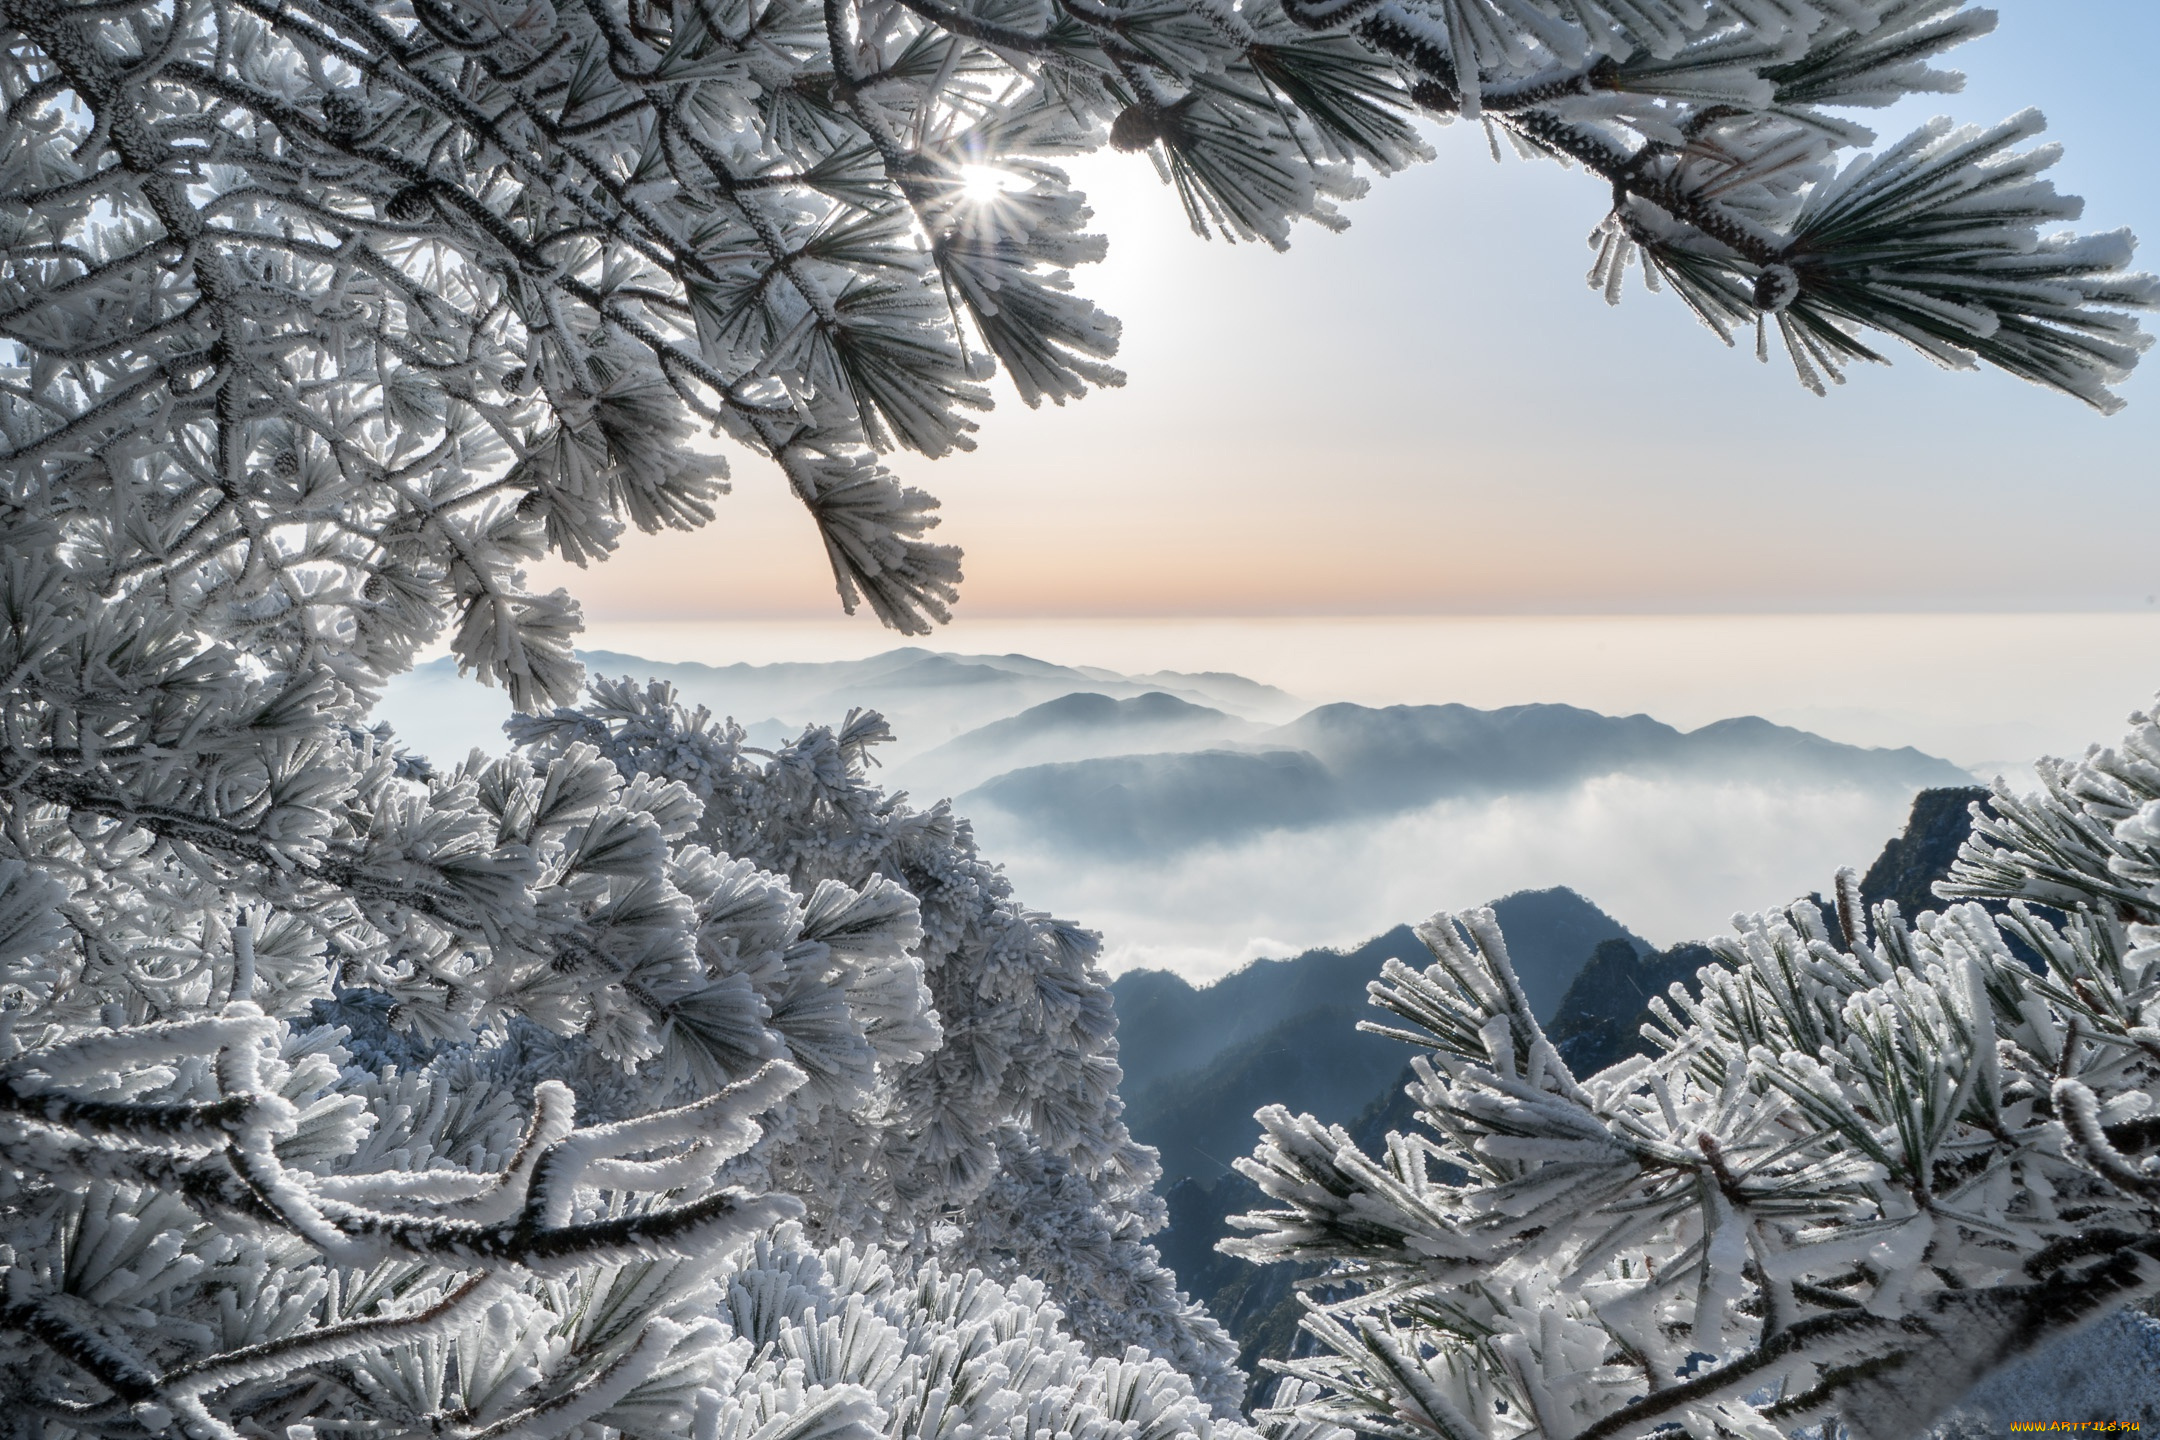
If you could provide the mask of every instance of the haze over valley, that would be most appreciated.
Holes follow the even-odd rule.
[[[742,723],[749,745],[767,747],[861,707],[885,714],[896,738],[876,748],[877,780],[923,804],[950,798],[1027,902],[1104,933],[1107,968],[1157,967],[1202,981],[1262,957],[1360,941],[1428,913],[1520,890],[1569,885],[1649,942],[1663,945],[1720,931],[1734,910],[1762,908],[1824,886],[1836,867],[1866,856],[1898,825],[1915,790],[1972,782],[1968,770],[1912,747],[1859,747],[1743,714],[1683,729],[1645,715],[1605,715],[1584,707],[1326,704],[1226,670],[1125,672],[1016,655],[961,655],[905,647],[857,660],[715,666],[582,651],[590,674],[672,683],[683,703]],[[441,759],[499,745],[502,701],[438,659],[397,680],[377,712],[411,748]]]

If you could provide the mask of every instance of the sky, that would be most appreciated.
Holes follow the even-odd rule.
[[[2160,525],[2160,387],[2151,364],[2122,391],[2131,405],[2113,418],[1996,373],[1945,373],[1907,351],[1818,400],[1783,365],[1724,348],[1671,297],[1632,290],[1616,310],[1586,287],[1587,236],[1605,205],[1600,185],[1549,163],[1492,162],[1482,133],[1461,125],[1435,129],[1436,161],[1375,184],[1340,235],[1302,226],[1289,253],[1194,239],[1143,157],[1102,154],[1075,167],[1111,240],[1110,259],[1075,278],[1124,322],[1126,387],[1032,413],[1006,392],[971,454],[896,466],[945,502],[941,537],[968,552],[959,616],[938,642],[968,648],[974,622],[1043,617],[2147,610],[2160,588],[2149,554]],[[2000,29],[1952,58],[1971,77],[1965,94],[1908,105],[1874,123],[1888,138],[1935,110],[1984,122],[2039,104],[2067,153],[2054,178],[2089,202],[2081,227],[2160,235],[2160,195],[2145,140],[2146,59],[2160,47],[2160,9],[2145,0],[2002,0]],[[836,617],[829,573],[811,524],[765,461],[734,456],[735,490],[713,525],[693,535],[631,536],[615,560],[585,572],[551,561],[535,579],[571,588],[596,623]]]

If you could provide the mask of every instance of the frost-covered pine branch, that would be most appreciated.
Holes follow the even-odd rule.
[[[0,1075],[0,1148],[10,1166],[5,1328],[44,1346],[77,1373],[17,1386],[19,1402],[69,1431],[232,1436],[266,1409],[321,1420],[344,1408],[332,1396],[354,1363],[467,1343],[457,1374],[437,1382],[468,1401],[500,1341],[524,1338],[497,1313],[547,1280],[574,1282],[632,1267],[658,1268],[694,1289],[698,1257],[729,1249],[800,1210],[790,1198],[711,1187],[712,1170],[758,1134],[749,1119],[803,1080],[783,1062],[694,1104],[605,1127],[574,1129],[574,1099],[559,1082],[540,1086],[521,1136],[499,1163],[336,1174],[315,1167],[347,1158],[366,1134],[363,1106],[335,1095],[324,1046],[294,1051],[287,1031],[248,1000],[231,1001],[215,1017],[93,1031],[20,1050]],[[493,1376],[500,1432],[559,1433],[533,1424],[552,1409],[598,1419],[717,1339],[667,1320],[663,1301],[643,1325],[541,1371]],[[211,1299],[222,1289],[230,1322],[222,1329],[191,1321],[184,1301]],[[362,1278],[361,1295],[337,1295],[339,1278]],[[431,1146],[440,1132],[400,1137]]]
[[[1069,286],[1103,246],[1058,161],[1104,144],[1150,151],[1200,227],[1266,241],[1423,152],[1416,115],[1471,115],[1597,173],[1616,196],[1601,279],[1635,249],[1718,325],[1773,316],[1819,369],[1882,329],[1952,361],[1971,354],[2101,404],[2145,342],[2124,315],[2152,298],[2120,240],[2041,241],[2036,227],[2069,213],[2002,134],[1924,137],[1832,174],[1831,157],[1862,142],[1843,110],[1951,83],[1923,62],[1984,25],[1983,11],[1891,0],[1646,0],[1623,7],[1522,0],[829,1],[155,0],[0,0],[0,1207],[5,1405],[55,1434],[657,1433],[851,1440],[935,1432],[967,1389],[972,1433],[1131,1433],[1235,1402],[1222,1332],[1180,1299],[1150,1250],[1152,1164],[1119,1123],[1111,1021],[1089,936],[1020,907],[948,811],[915,811],[861,779],[869,716],[762,757],[657,694],[604,686],[581,708],[571,597],[532,592],[522,565],[608,555],[624,530],[704,525],[724,480],[696,433],[773,461],[819,524],[844,600],[919,632],[953,600],[959,556],[926,540],[935,502],[895,480],[882,454],[962,448],[999,367],[1031,405],[1112,382],[1116,326]],[[787,1265],[870,1265],[842,1239],[884,1246],[898,1278],[860,1304],[917,1305],[890,1374],[748,1349],[723,1243],[801,1205]],[[438,640],[525,711],[522,753],[420,761],[366,722],[381,685]],[[1032,1271],[1101,1361],[994,1362],[964,1382],[939,1368],[990,1332],[1047,1336]],[[2099,1076],[2090,1124],[2066,1090],[2063,1111],[2105,1174],[2133,1165]],[[860,1315],[786,1301],[804,1336]]]
[[[301,1420],[535,1435],[677,1427],[730,1381],[712,1277],[736,1239],[801,1213],[815,1240],[883,1244],[906,1277],[975,1265],[1015,1284],[1039,1268],[1095,1354],[1155,1353],[1130,1374],[1162,1403],[1232,1409],[1243,1386],[1222,1331],[1180,1298],[1143,1238],[1159,1221],[1152,1159],[1117,1122],[1115,1044],[1092,937],[1022,909],[949,812],[918,815],[862,779],[874,715],[759,757],[648,691],[603,685],[589,708],[529,720],[530,752],[435,768],[344,722],[319,691],[271,681],[245,652],[185,635],[152,608],[97,604],[55,548],[18,546],[1,585],[10,738],[0,902],[9,1135],[0,1181],[9,1400],[96,1434],[139,1435],[163,1414],[195,1434],[273,1434]],[[974,1219],[1033,1205],[1036,1191],[1059,1193],[1065,1209],[1017,1255]],[[567,1080],[598,1128],[568,1134]],[[220,1030],[243,1021],[260,1080]]]
[[[101,597],[54,525],[5,512],[0,777],[0,1029],[6,1066],[0,1191],[6,1402],[91,1434],[259,1434],[308,1420],[481,1435],[676,1428],[730,1381],[712,1274],[738,1239],[800,1213],[815,1239],[885,1245],[904,1278],[977,1265],[1014,1284],[1038,1267],[1097,1355],[1146,1347],[1145,1390],[1227,1411],[1243,1389],[1226,1336],[1181,1299],[1143,1239],[1159,1220],[1152,1159],[1118,1123],[1113,1027],[1090,936],[1022,909],[949,812],[918,815],[863,780],[864,751],[884,727],[871,715],[764,756],[628,685],[526,724],[529,752],[431,766],[354,723],[333,676],[275,671],[247,628],[208,637],[166,607]],[[1031,1205],[1037,1189],[1062,1195],[1065,1215],[1017,1255],[971,1218]],[[568,1081],[595,1128],[569,1135]]]
[[[1613,196],[1592,280],[1615,296],[1631,258],[1722,334],[1776,329],[1804,380],[1817,387],[1893,335],[1947,365],[1984,361],[2105,408],[2147,341],[2128,314],[2154,301],[2152,279],[2128,272],[2129,236],[2042,235],[2079,208],[2042,179],[2053,150],[2017,151],[2036,115],[1973,131],[1935,124],[1879,150],[1851,112],[1959,85],[1930,61],[1993,24],[1960,0],[1126,0],[583,0],[517,5],[484,0],[8,0],[0,9],[0,456],[31,516],[64,524],[85,580],[105,594],[154,594],[187,624],[244,627],[278,670],[317,666],[363,693],[444,632],[464,665],[528,706],[574,699],[573,603],[527,589],[519,565],[546,551],[583,563],[611,552],[625,526],[693,528],[711,520],[725,466],[690,443],[699,428],[775,463],[818,523],[843,597],[912,632],[945,615],[959,577],[957,551],[927,542],[934,501],[894,479],[881,453],[962,449],[1000,368],[1030,405],[1113,383],[1118,325],[1070,287],[1072,271],[1104,251],[1059,161],[1104,145],[1149,154],[1200,230],[1285,244],[1295,219],[1339,224],[1334,202],[1426,155],[1419,117],[1470,118],[1523,150],[1580,166]]]
[[[1528,1010],[1490,911],[1436,917],[1420,931],[1436,962],[1421,972],[1391,961],[1372,995],[1394,1018],[1367,1027],[1424,1046],[1412,1092],[1423,1127],[1368,1157],[1339,1129],[1274,1108],[1260,1113],[1267,1137],[1241,1168],[1277,1206],[1235,1221],[1254,1233],[1224,1247],[1254,1260],[1322,1262],[1333,1299],[1308,1301],[1314,1355],[1288,1362],[1269,1425],[1284,1436],[1344,1427],[1371,1436],[1623,1440],[1667,1427],[1769,1437],[1825,1426],[1888,1440],[1919,1434],[1991,1370],[2160,1288],[2160,800],[2160,726],[2142,715],[2124,745],[2046,767],[2042,795],[1998,793],[1942,893],[2010,901],[2005,916],[1963,903],[1907,921],[1889,904],[1863,914],[1853,873],[1842,873],[1834,917],[1808,903],[1741,921],[1692,997],[1677,985],[1647,1032],[1660,1050],[1586,1078],[1571,1075]],[[2012,952],[2013,937],[2044,963],[2036,972]]]
[[[543,1081],[522,1130],[493,1107],[449,1100],[450,1075],[389,1084],[392,1136],[370,1134],[352,1093],[336,1096],[335,1046],[302,1043],[246,1001],[211,1019],[113,1030],[20,1052],[0,1076],[0,1149],[43,1183],[8,1187],[9,1247],[0,1328],[65,1363],[55,1378],[50,1360],[15,1372],[11,1434],[289,1436],[365,1430],[484,1437],[619,1434],[853,1440],[947,1429],[1023,1440],[1044,1422],[1104,1437],[1213,1433],[1206,1405],[1168,1364],[1136,1350],[1101,1358],[1065,1334],[1037,1285],[1002,1288],[973,1272],[948,1277],[932,1262],[901,1276],[876,1249],[845,1242],[821,1255],[790,1226],[738,1248],[801,1206],[710,1184],[714,1169],[758,1134],[748,1119],[804,1080],[782,1061],[693,1106],[577,1129],[567,1088]],[[451,1138],[473,1156],[400,1170],[344,1170],[387,1139],[423,1151]]]

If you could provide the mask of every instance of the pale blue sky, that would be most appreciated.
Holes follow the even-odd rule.
[[[968,617],[1066,615],[2142,608],[2160,587],[2150,548],[2160,529],[2160,360],[2127,386],[2130,409],[2112,418],[1996,374],[1945,374],[1906,352],[1820,400],[1798,389],[1785,366],[1724,349],[1671,298],[1634,291],[1613,311],[1583,285],[1601,187],[1549,164],[1491,164],[1482,134],[1463,126],[1438,132],[1439,160],[1374,187],[1343,236],[1304,228],[1290,254],[1194,241],[1143,159],[1102,155],[1082,167],[1113,256],[1078,280],[1125,320],[1128,388],[1040,414],[1008,401],[987,422],[977,454],[901,468],[946,501],[946,535],[967,547],[969,580],[950,642],[965,646]],[[2085,230],[2128,225],[2147,238],[2144,265],[2160,267],[2160,209],[2144,104],[2160,18],[2151,0],[2004,0],[1999,32],[1954,57],[1971,78],[1966,94],[1915,105],[1880,126],[1887,137],[1934,110],[1988,122],[2037,103],[2067,150],[2056,183],[2088,199]],[[813,533],[766,465],[745,457],[717,524],[699,536],[631,540],[621,559],[593,573],[557,572],[599,620],[832,614],[829,583]]]

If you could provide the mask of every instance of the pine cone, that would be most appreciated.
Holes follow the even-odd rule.
[[[1196,98],[1189,94],[1166,106],[1157,106],[1144,99],[1127,107],[1112,122],[1109,139],[1112,147],[1125,153],[1143,150],[1158,140],[1165,140],[1174,147],[1185,138],[1181,120]]]
[[[423,182],[405,187],[392,196],[384,209],[389,219],[402,223],[417,223],[426,219],[433,213],[430,184]]]
[[[1142,101],[1126,107],[1112,122],[1109,138],[1111,146],[1120,152],[1133,152],[1145,149],[1158,138],[1160,131],[1156,112]]]
[[[1758,275],[1754,283],[1752,297],[1754,305],[1763,312],[1773,314],[1783,312],[1798,296],[1802,287],[1799,278],[1791,266],[1780,263],[1767,266]]]
[[[325,126],[334,138],[343,140],[357,137],[366,127],[370,118],[365,103],[356,97],[345,93],[334,93],[323,99],[322,106]]]

